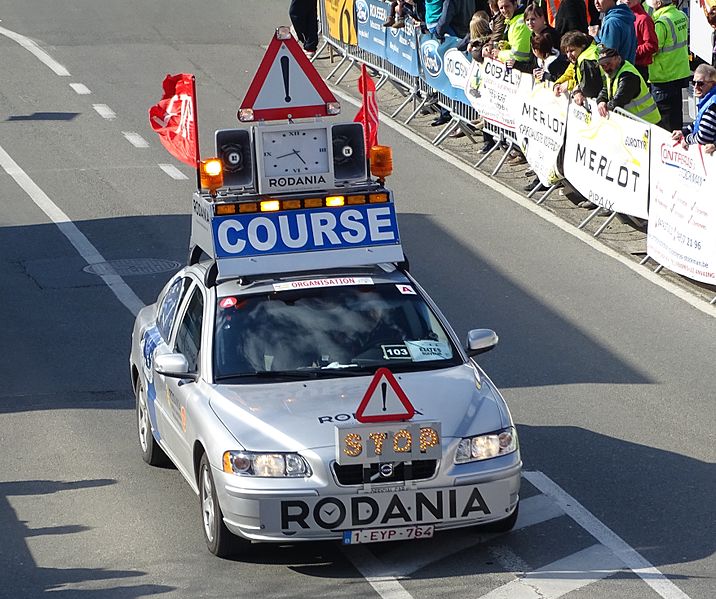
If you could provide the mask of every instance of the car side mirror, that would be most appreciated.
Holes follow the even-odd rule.
[[[467,337],[467,345],[466,349],[467,353],[471,357],[492,350],[497,344],[499,339],[497,334],[492,329],[473,329],[468,332]]]
[[[189,372],[189,366],[185,356],[178,353],[172,354],[164,354],[156,356],[154,362],[154,369],[159,374],[170,378],[189,379],[195,382],[198,377],[197,373]]]

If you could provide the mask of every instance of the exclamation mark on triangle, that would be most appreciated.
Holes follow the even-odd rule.
[[[386,404],[387,385],[386,381],[381,383],[382,397],[382,401],[383,405],[382,410],[383,412],[387,411]]]

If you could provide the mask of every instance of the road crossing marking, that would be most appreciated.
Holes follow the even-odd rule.
[[[189,178],[173,165],[169,164],[159,164],[158,166],[168,175],[176,180],[185,180]]]
[[[568,516],[594,537],[599,543],[520,577],[486,594],[481,599],[556,599],[567,593],[607,577],[625,567],[633,571],[664,599],[691,599],[644,558],[549,478],[539,471],[525,471],[522,476],[543,493],[520,501],[520,513],[513,532],[564,515]],[[468,530],[460,534],[458,530],[449,535],[440,535],[430,541],[429,551],[419,551],[420,541],[416,542],[416,551],[406,557],[404,547],[387,551],[380,560],[365,547],[357,546],[343,549],[346,556],[383,599],[412,599],[412,595],[400,584],[399,580],[407,578],[413,573],[432,564],[477,545],[508,534],[472,534]],[[518,570],[521,575],[526,569],[526,564],[516,555],[509,556],[504,547],[499,546],[493,550],[505,571]]]
[[[149,143],[142,136],[135,132],[122,131],[123,136],[136,148],[149,148]]]
[[[81,83],[70,83],[70,86],[77,94],[82,95],[86,95],[91,94],[91,90],[85,85]]]
[[[50,68],[56,75],[65,77],[70,75],[69,71],[62,65],[55,60],[45,51],[39,47],[37,43],[27,37],[0,26],[0,34],[4,35],[16,42],[35,56],[44,64]]]
[[[116,118],[116,114],[110,107],[105,104],[93,104],[93,107],[98,114],[104,118],[108,120],[112,120]]]
[[[556,599],[568,593],[614,574],[622,568],[623,564],[608,548],[601,544],[596,544],[581,551],[572,554],[536,570],[525,574],[483,595],[478,599]]]
[[[631,570],[641,578],[664,599],[689,599],[688,596],[640,554],[598,519],[574,498],[540,471],[523,472],[523,476],[540,491],[552,499],[574,520],[602,544],[607,547]]]

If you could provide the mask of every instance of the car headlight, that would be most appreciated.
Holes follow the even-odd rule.
[[[223,468],[224,472],[232,474],[262,477],[305,477],[311,475],[310,467],[303,457],[294,453],[262,453],[239,451],[228,451],[223,454]]]
[[[455,457],[455,463],[460,464],[475,461],[483,460],[511,453],[517,450],[518,446],[517,434],[514,427],[509,427],[499,431],[488,434],[463,438],[460,442],[457,449]]]

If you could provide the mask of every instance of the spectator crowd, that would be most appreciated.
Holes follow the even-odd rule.
[[[424,31],[440,39],[447,35],[463,38],[459,48],[479,61],[489,58],[503,62],[507,68],[532,74],[538,81],[548,82],[556,95],[569,94],[575,103],[582,105],[589,98],[594,102],[600,115],[606,118],[616,107],[669,131],[676,143],[704,145],[706,153],[714,153],[716,141],[716,67],[703,63],[692,72],[688,43],[689,21],[685,11],[671,0],[533,0],[523,5],[520,0],[394,0],[384,27],[403,27],[406,16],[416,19]],[[697,117],[688,126],[684,124],[682,92],[689,84],[693,85]],[[482,153],[490,152],[497,141],[484,130]],[[513,164],[525,163],[525,158],[519,150],[513,150],[509,160]],[[441,109],[433,124],[437,126],[450,121],[445,109]],[[708,14],[708,22],[716,29],[716,6]],[[540,183],[535,177],[524,189],[531,189]],[[593,208],[594,204],[584,201],[579,206]],[[465,133],[458,129],[453,136],[460,136]]]

